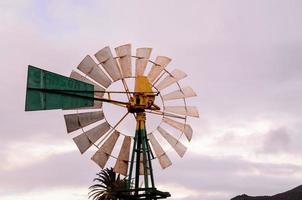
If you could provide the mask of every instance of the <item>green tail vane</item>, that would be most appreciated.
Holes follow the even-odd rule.
[[[28,65],[28,71],[27,84],[26,97],[25,110],[28,111],[42,110],[59,109],[67,109],[93,106],[94,102],[94,86],[90,84],[77,80],[44,70]]]

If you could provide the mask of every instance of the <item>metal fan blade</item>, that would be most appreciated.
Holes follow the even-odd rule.
[[[161,90],[182,79],[186,77],[188,75],[186,74],[180,70],[179,69],[174,69],[171,73],[171,75],[169,74],[155,87],[159,90]]]
[[[151,144],[156,155],[156,157],[157,157],[162,168],[163,169],[164,169],[170,166],[171,164],[172,166],[172,162],[171,161],[162,148],[151,132],[149,135],[148,133],[148,137]]]
[[[199,115],[197,108],[194,106],[166,106],[165,108],[165,112],[169,112],[177,114],[189,116],[193,117],[197,117],[198,119]]]
[[[120,133],[116,131],[115,130],[111,136],[107,139],[99,149],[92,157],[91,159],[96,163],[102,168],[104,168],[109,158],[116,143],[118,138],[120,135]]]
[[[136,49],[136,58],[137,56],[136,63],[136,70],[135,75],[138,76],[143,76],[148,63],[148,61],[150,57],[152,50],[152,48],[140,48]]]
[[[180,157],[183,157],[187,149],[183,144],[170,134],[161,127],[159,126],[157,129],[161,134],[173,148],[176,151]]]
[[[116,53],[118,57],[118,61],[120,65],[122,73],[122,77],[125,78],[130,77],[132,76],[131,61],[131,44],[127,44],[115,48]]]
[[[160,74],[163,70],[171,61],[171,59],[167,57],[163,56],[158,56],[156,59],[155,63],[157,63],[152,66],[152,67],[148,75],[148,78],[151,83],[153,83],[155,80]]]
[[[189,141],[190,141],[192,137],[193,131],[190,125],[179,122],[166,117],[164,117],[163,120],[165,123],[181,131],[182,133],[183,131],[185,135],[188,140]]]
[[[118,138],[119,138],[120,134],[119,132],[115,130],[110,136],[102,145],[100,148],[101,149],[107,154],[111,155],[113,149],[116,143]]]
[[[127,176],[128,166],[129,156],[130,152],[131,138],[130,136],[125,136],[124,140],[123,141],[122,146],[120,151],[116,162],[114,168],[114,172],[121,174],[125,176]]]
[[[165,95],[163,95],[163,100],[165,100],[165,101],[178,99],[187,98],[197,96],[196,94],[191,87],[187,86],[188,87],[184,87],[179,90],[174,91]]]
[[[68,134],[69,133],[84,127],[89,125],[97,121],[104,119],[104,113],[101,111],[96,111],[98,112],[94,112],[80,113],[70,114],[64,115],[65,122],[66,124]]]
[[[74,138],[73,139],[79,149],[82,154],[94,143],[101,137],[110,129],[110,125],[106,122],[103,123],[81,134]]]
[[[85,74],[87,75],[98,83],[105,87],[105,88],[109,87],[109,86],[112,82],[108,77],[102,70],[94,61],[89,55],[87,55],[78,66],[77,68]]]
[[[85,133],[83,133],[74,138],[73,139],[76,144],[78,148],[82,155],[86,150],[90,149],[89,148],[92,144],[92,143],[89,139]]]
[[[98,51],[95,55],[96,59],[97,59],[106,71],[114,81],[115,81],[121,78],[122,77],[118,65],[116,61],[113,57],[113,56],[109,47],[108,46]]]
[[[104,96],[104,92],[97,92],[100,91],[105,91],[105,89],[93,82],[88,79],[77,72],[73,70],[70,75],[71,78],[78,80],[94,85],[94,95],[101,98]]]
[[[90,141],[94,143],[106,133],[110,128],[110,126],[108,122],[102,122],[104,123],[100,124],[97,126],[91,129],[84,133],[85,134],[86,134]]]

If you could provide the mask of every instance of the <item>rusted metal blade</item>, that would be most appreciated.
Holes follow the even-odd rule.
[[[102,145],[97,152],[93,155],[91,159],[96,163],[102,168],[104,168],[111,154],[119,136],[120,136],[120,133],[116,131],[114,131],[110,136]]]
[[[189,141],[190,141],[192,137],[193,131],[190,125],[182,123],[166,117],[164,117],[163,120],[165,123],[181,131],[182,133],[183,131],[185,135],[188,140]]]
[[[165,101],[178,99],[187,98],[196,96],[196,94],[191,87],[187,86],[189,87],[184,87],[179,90],[174,91],[165,95],[163,95],[163,100],[165,100]]]
[[[118,65],[116,61],[113,57],[113,56],[109,47],[108,46],[98,51],[95,55],[96,59],[97,59],[106,71],[114,81],[118,80],[122,77]]]
[[[130,77],[132,76],[132,72],[131,55],[131,44],[127,44],[115,48],[115,49],[118,59],[119,64],[121,68],[122,73],[122,77],[125,78]]]
[[[180,70],[179,69],[175,69],[170,73],[172,74],[169,74],[160,82],[156,85],[156,88],[159,90],[165,89],[166,88],[174,83],[175,83],[180,80],[186,77],[188,75],[186,74]]]
[[[153,149],[155,153],[157,158],[158,158],[160,165],[162,168],[163,169],[164,169],[170,166],[171,164],[172,166],[172,162],[171,161],[162,148],[152,133],[150,133],[149,135],[148,133],[149,142],[150,142]]]
[[[148,61],[150,57],[152,50],[152,48],[139,48],[137,49],[136,50],[136,68],[135,75],[138,76],[143,76],[148,63]]]
[[[198,119],[199,115],[197,108],[194,106],[166,106],[165,108],[165,112],[169,112],[181,115],[191,116],[192,117],[197,117]]]
[[[128,166],[130,150],[131,141],[131,137],[126,135],[123,141],[122,146],[120,151],[116,162],[114,167],[114,171],[117,173],[121,174],[125,176],[127,176]]]
[[[174,137],[161,127],[159,126],[157,129],[160,133],[172,147],[177,153],[180,157],[183,157],[187,149],[181,142]]]
[[[156,64],[153,65],[148,75],[148,78],[151,83],[153,83],[160,74],[164,69],[171,61],[171,59],[167,57],[163,56],[158,56],[155,61]]]
[[[69,133],[84,127],[96,122],[100,120],[104,119],[104,115],[103,111],[98,111],[96,112],[92,112],[80,113],[70,114],[64,115],[65,122],[66,124],[68,134]]]
[[[112,82],[108,77],[102,70],[94,61],[89,55],[87,55],[78,66],[77,68],[92,79],[106,88],[109,87],[109,86]]]

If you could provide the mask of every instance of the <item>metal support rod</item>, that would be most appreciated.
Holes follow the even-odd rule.
[[[154,189],[155,187],[153,172],[151,154],[150,156],[151,152],[152,154],[151,149],[149,145],[147,137],[146,131],[145,129],[144,133],[146,140],[147,153],[148,152],[147,154],[148,158],[149,171],[151,180],[151,184]]]
[[[129,177],[128,185],[128,189],[130,189],[131,185],[132,177],[133,167],[135,160],[134,162],[135,154],[135,150],[137,139],[137,130],[135,134],[134,141],[132,151],[130,166],[129,174],[128,179]]]
[[[147,156],[146,154],[150,153],[147,151],[146,144],[147,140],[145,136],[145,129],[141,129],[140,132],[141,132],[142,140],[142,148],[143,152],[142,150],[143,156],[143,166],[144,176],[145,188],[148,188],[149,187],[148,180],[148,175],[149,167],[147,161]]]
[[[141,149],[140,151],[141,147],[141,135],[139,129],[140,131],[140,123],[138,120],[138,126],[139,130],[136,132],[138,132],[137,136],[137,140],[136,155],[136,166],[135,183],[135,189],[139,188],[139,184],[140,168],[140,155]],[[135,191],[135,195],[138,195],[138,191]]]

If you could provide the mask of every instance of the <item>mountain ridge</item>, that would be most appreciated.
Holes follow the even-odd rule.
[[[240,195],[233,198],[230,200],[302,200],[302,185],[301,185],[285,192],[279,193],[272,196],[249,196],[245,194]]]

